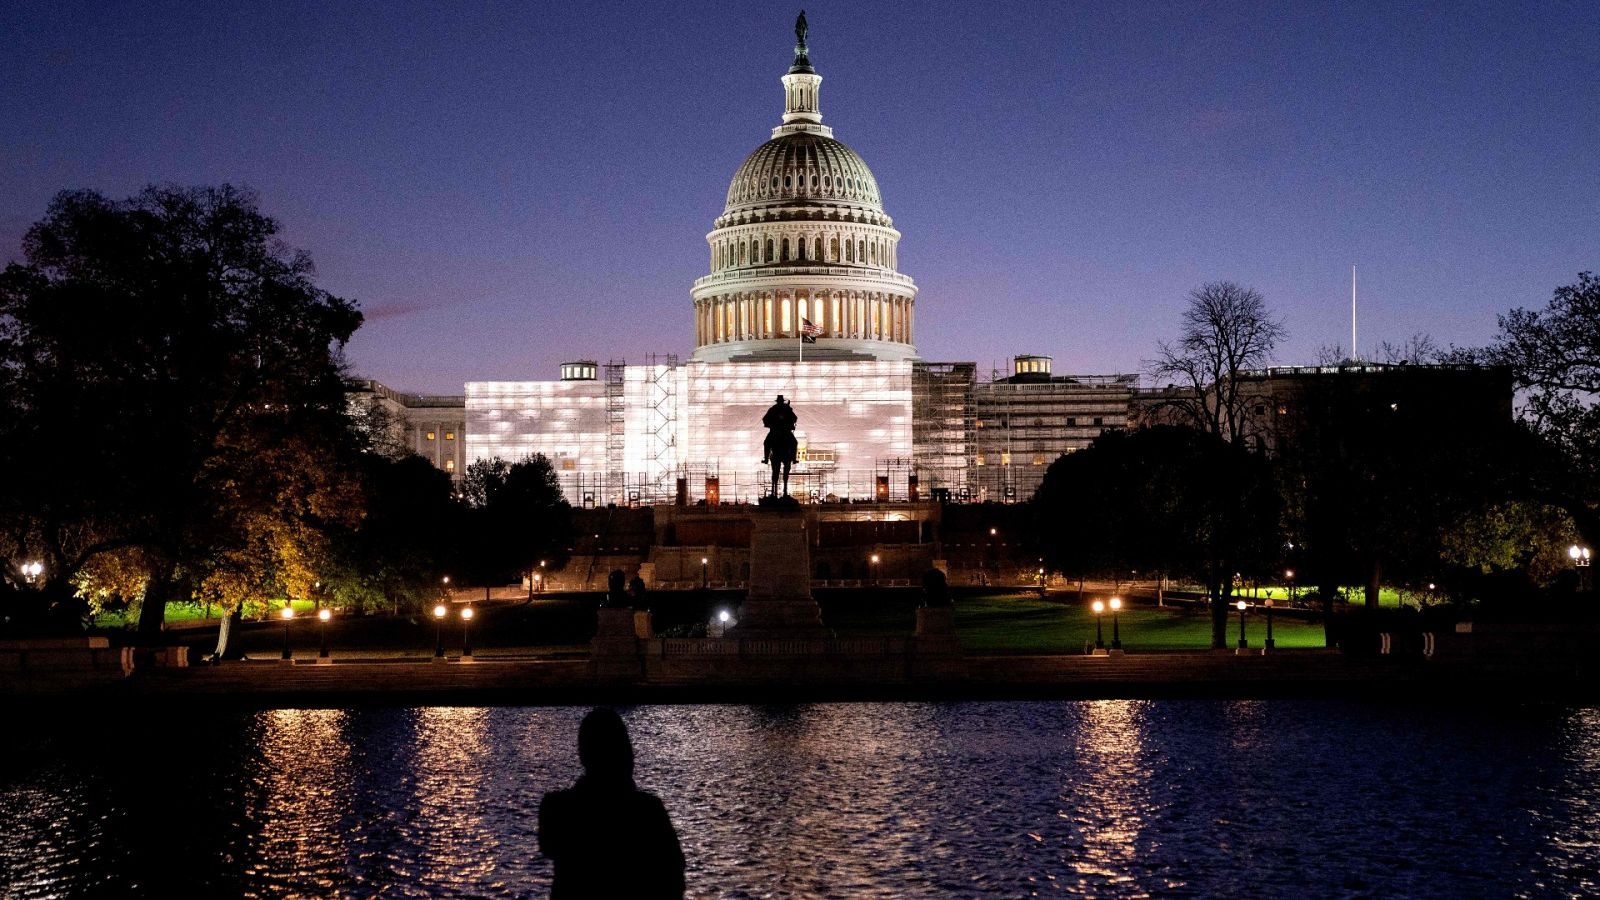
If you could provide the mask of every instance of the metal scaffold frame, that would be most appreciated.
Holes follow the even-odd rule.
[[[654,354],[650,354],[647,360],[651,374],[650,392],[653,430],[651,458],[655,475],[655,499],[669,496],[675,487],[673,483],[677,462],[677,417],[676,372],[679,363],[677,354],[667,354],[662,364]]]
[[[605,365],[605,402],[607,430],[606,437],[606,464],[607,478],[606,491],[617,491],[624,483],[626,436],[626,401],[625,360],[612,360]],[[609,502],[622,502],[625,498],[614,496],[604,498]]]

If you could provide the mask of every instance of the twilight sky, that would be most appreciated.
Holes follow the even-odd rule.
[[[825,122],[872,167],[902,238],[899,267],[919,283],[917,344],[924,359],[978,361],[981,372],[1021,351],[1054,355],[1057,373],[1137,372],[1176,328],[1185,292],[1205,280],[1230,279],[1258,288],[1291,332],[1279,362],[1313,362],[1319,346],[1348,343],[1349,264],[1360,267],[1361,350],[1426,331],[1442,344],[1484,344],[1505,308],[1544,305],[1554,287],[1600,266],[1600,12],[1593,2],[879,3],[806,0]],[[0,8],[0,260],[16,258],[21,234],[59,189],[89,187],[120,198],[153,181],[248,184],[291,242],[313,255],[323,287],[359,301],[368,319],[348,350],[356,372],[404,390],[458,394],[466,380],[555,378],[560,360],[692,352],[691,282],[709,267],[705,239],[736,167],[778,125],[798,3],[344,3],[268,4],[14,2]]]

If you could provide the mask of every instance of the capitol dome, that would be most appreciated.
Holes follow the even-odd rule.
[[[866,164],[857,153],[836,139],[808,131],[795,131],[775,137],[758,147],[736,171],[728,191],[725,214],[782,201],[864,206],[881,213],[882,205],[876,182]]]
[[[734,172],[723,209],[707,238],[711,253],[710,274],[697,280],[692,291],[696,309],[696,360],[711,362],[797,359],[836,360],[861,359],[900,360],[916,358],[913,336],[915,283],[896,269],[899,234],[884,209],[877,181],[863,159],[822,124],[819,100],[821,78],[810,65],[802,16],[793,66],[783,78],[786,112],[769,140],[757,147]],[[800,347],[802,332],[813,340]]]

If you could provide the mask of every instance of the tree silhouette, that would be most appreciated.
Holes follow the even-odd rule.
[[[24,263],[8,265],[0,279],[0,453],[14,483],[0,503],[11,560],[35,553],[46,560],[53,590],[60,596],[106,590],[143,598],[139,630],[148,637],[160,630],[167,600],[205,594],[231,605],[258,591],[305,595],[327,553],[321,525],[359,517],[360,501],[346,467],[353,443],[345,412],[340,350],[362,320],[354,304],[315,287],[310,259],[277,241],[277,224],[258,210],[252,193],[225,185],[213,188],[152,187],[119,202],[92,191],[63,191],[23,239]]]

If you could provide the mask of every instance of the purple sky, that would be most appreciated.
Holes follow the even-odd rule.
[[[1484,344],[1505,308],[1543,305],[1553,288],[1600,266],[1600,14],[1594,3],[1199,3],[879,4],[807,2],[825,121],[871,165],[902,238],[899,264],[920,285],[917,344],[925,359],[1001,362],[1019,351],[1054,355],[1057,372],[1135,372],[1175,330],[1186,291],[1203,281],[1228,278],[1258,288],[1291,331],[1279,362],[1313,362],[1319,346],[1348,343],[1349,264],[1360,266],[1362,351],[1424,331],[1443,344]],[[555,378],[560,360],[692,351],[691,281],[708,270],[705,238],[737,166],[778,124],[797,4],[465,3],[77,4],[28,2],[0,8],[0,258],[15,258],[20,235],[58,189],[86,187],[123,197],[151,181],[246,184],[318,265],[322,286],[360,302],[369,320],[349,348],[355,371],[406,390],[459,393],[464,380]]]

